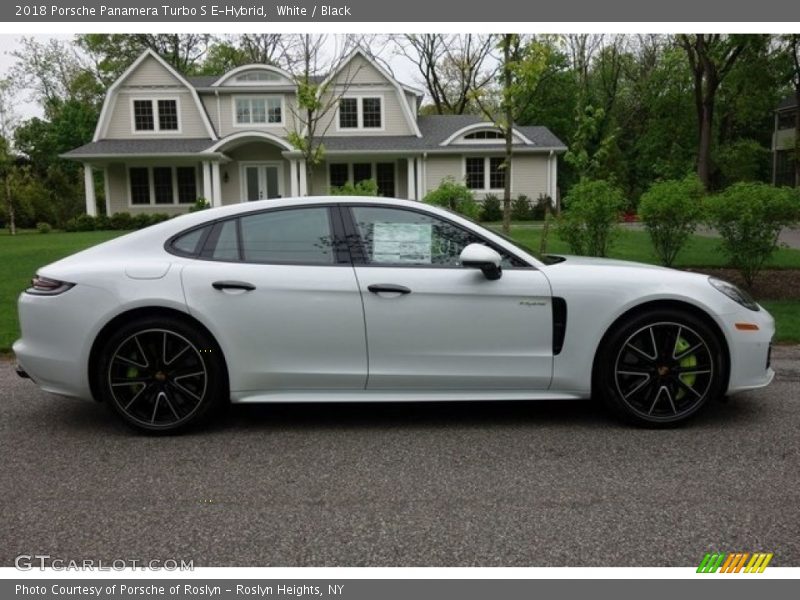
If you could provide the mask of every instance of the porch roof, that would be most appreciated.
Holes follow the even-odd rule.
[[[162,138],[150,139],[107,139],[91,142],[62,154],[63,158],[78,160],[95,158],[124,157],[176,156],[190,156],[203,151],[212,145],[214,141],[209,138]]]

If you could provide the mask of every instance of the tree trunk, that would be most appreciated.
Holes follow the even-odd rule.
[[[703,103],[700,115],[697,172],[699,178],[708,191],[711,185],[711,154],[714,100],[712,95],[711,99],[706,99]]]
[[[5,187],[7,211],[8,223],[10,235],[14,236],[16,234],[15,215],[14,205],[12,196],[10,180],[8,174],[6,174],[5,181]]]
[[[798,78],[795,89],[795,122],[794,145],[795,186],[800,188],[800,73],[797,73]]]

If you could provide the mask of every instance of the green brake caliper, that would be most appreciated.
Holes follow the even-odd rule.
[[[695,354],[690,354],[680,360],[679,364],[682,368],[695,367],[697,366],[697,358]],[[675,350],[677,355],[689,349],[690,344],[682,337],[678,339]],[[681,374],[679,376],[682,382],[688,386],[693,387],[696,380],[696,374]],[[681,399],[687,392],[681,387],[677,394],[677,399]]]

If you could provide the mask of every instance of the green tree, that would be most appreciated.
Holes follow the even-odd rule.
[[[570,245],[570,250],[576,254],[605,257],[608,253],[618,228],[619,215],[624,205],[624,197],[620,189],[608,181],[584,179],[573,187],[564,199],[565,209],[559,219],[558,236]]]

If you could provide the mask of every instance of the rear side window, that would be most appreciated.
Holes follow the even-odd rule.
[[[240,217],[240,240],[244,261],[249,262],[261,262],[328,264],[334,263],[334,255],[328,207],[315,207],[309,208],[273,211]]]
[[[194,256],[199,252],[199,245],[201,244],[211,226],[207,226],[201,228],[195,229],[176,238],[171,245],[174,250],[183,255]]]

